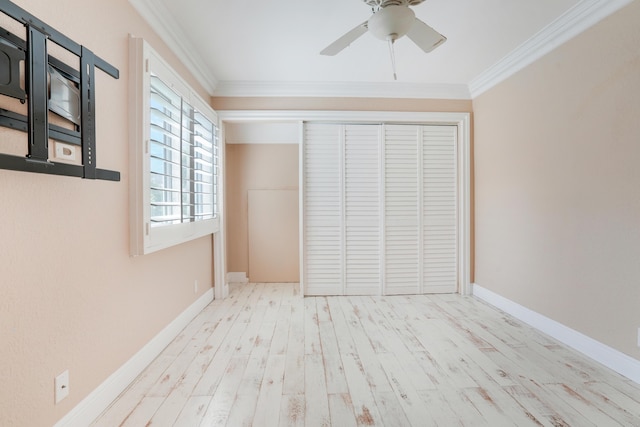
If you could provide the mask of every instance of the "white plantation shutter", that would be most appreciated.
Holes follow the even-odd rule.
[[[417,133],[417,127],[404,125],[387,125],[384,132],[385,180],[385,214],[385,294],[414,294],[419,292],[420,271],[419,246],[420,242],[419,211],[419,175]]]
[[[150,148],[149,152],[150,170],[149,188],[150,192],[150,219],[152,227],[211,219],[215,217],[215,177],[217,173],[217,130],[213,122],[187,102],[156,75],[150,74],[150,125],[149,123]]]
[[[184,101],[183,104],[182,173],[183,221],[197,221],[214,218],[216,210],[215,201],[215,188],[217,171],[216,132],[214,124],[202,114]]]
[[[380,147],[380,125],[349,125],[344,127],[344,191],[345,243],[345,294],[379,294],[381,285],[380,270],[380,168],[379,157]]]
[[[221,173],[219,162],[219,142],[216,113],[189,86],[142,38],[131,38],[130,78],[133,115],[137,118],[132,122],[131,137],[130,222],[131,254],[136,255],[147,254],[207,235],[218,233],[219,228],[217,176]]]
[[[423,234],[423,293],[438,293],[455,292],[457,288],[457,176],[456,168],[457,160],[456,146],[457,128],[453,126],[423,126],[422,131],[423,187],[422,191],[423,205],[423,216],[422,220]]]
[[[150,167],[150,220],[152,226],[167,224],[181,223],[181,108],[182,98],[156,76],[151,75],[150,82]]]
[[[304,250],[303,254],[305,295],[339,295],[343,293],[342,207],[341,150],[341,129],[340,125],[305,124],[304,129],[303,156],[303,174]]]

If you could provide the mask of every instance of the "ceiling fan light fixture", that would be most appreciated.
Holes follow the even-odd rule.
[[[390,5],[379,10],[368,20],[368,28],[375,37],[381,40],[395,40],[405,35],[411,28],[415,21],[415,14],[410,7]]]
[[[446,41],[447,38],[416,17],[414,11],[408,7],[419,4],[425,0],[363,0],[368,5],[372,7],[373,14],[368,20],[352,29],[332,43],[320,52],[321,55],[333,56],[340,52],[364,34],[370,31],[376,38],[388,42],[391,49],[393,49],[393,42],[406,34],[424,53],[429,53]]]

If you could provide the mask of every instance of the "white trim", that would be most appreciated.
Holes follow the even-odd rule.
[[[470,97],[475,98],[491,88],[571,39],[631,2],[633,0],[582,0],[570,9],[530,38],[495,64],[490,67],[472,80],[469,85]]]
[[[220,300],[227,298],[229,294],[229,290],[228,281],[225,281],[226,263],[225,257],[227,252],[223,249],[226,247],[225,242],[226,229],[222,226],[219,232],[214,233],[212,237],[214,270],[214,295],[215,299]]]
[[[458,143],[459,143],[457,171],[460,178],[458,183],[459,211],[459,224],[458,222],[459,241],[458,248],[459,252],[458,259],[462,267],[459,271],[458,281],[460,294],[465,295],[472,295],[471,276],[471,168],[471,149],[470,145],[471,135],[471,130],[470,115],[466,114],[458,124]]]
[[[457,99],[467,100],[471,99],[467,84],[436,84],[418,83],[384,82],[369,83],[361,82],[271,82],[249,81],[220,81],[215,90],[213,96],[220,97],[343,97],[376,98]]]
[[[60,420],[53,427],[84,427],[90,425],[144,370],[187,325],[209,304],[213,301],[213,288],[210,288],[169,324],[131,358],[101,384]]]
[[[640,384],[640,361],[635,359],[560,323],[514,302],[476,284],[473,284],[473,295],[552,337],[559,341],[635,382]]]
[[[348,122],[375,123],[391,123],[449,124],[458,126],[458,141],[459,145],[458,162],[460,180],[459,189],[461,195],[459,203],[460,214],[459,231],[459,258],[460,266],[458,279],[459,283],[459,292],[464,295],[471,294],[470,273],[470,210],[471,206],[470,197],[471,168],[470,157],[470,113],[406,112],[364,111],[331,111],[301,110],[297,111],[287,110],[223,110],[217,112],[222,128],[225,122],[278,121],[324,121],[341,123]],[[304,280],[304,265],[301,263],[301,284]],[[301,192],[300,203],[304,200]],[[303,151],[302,144],[299,151]],[[302,185],[299,192],[303,191]],[[305,241],[301,238],[301,244]]]
[[[227,275],[227,283],[238,283],[247,284],[249,281],[247,277],[246,272],[228,272]]]
[[[428,112],[364,111],[334,111],[312,110],[221,110],[216,112],[221,123],[230,122],[273,121],[314,121],[345,122],[380,123],[384,122],[407,123],[455,124],[461,126],[470,124],[470,113]]]
[[[214,267],[214,288],[215,298],[221,300],[227,298],[229,294],[229,283],[226,279],[227,275],[226,248],[227,231],[226,224],[226,177],[226,159],[225,130],[218,118],[217,126],[219,131],[218,150],[218,182],[217,187],[218,201],[219,231],[213,235]]]
[[[299,219],[299,248],[305,248],[305,236],[304,231],[305,227],[304,214],[304,203],[303,194],[305,194],[304,163],[304,153],[305,149],[304,145],[305,141],[304,134],[304,122],[299,120],[298,128],[299,139],[298,158],[299,195],[299,207],[298,211]],[[305,279],[306,275],[306,267],[304,261],[304,257],[299,256],[300,291],[300,295],[305,295],[305,290],[306,283]]]
[[[214,92],[218,83],[216,79],[210,71],[208,66],[202,59],[201,55],[197,53],[197,49],[189,42],[187,37],[171,14],[163,3],[151,0],[129,0],[129,2],[167,45],[178,58],[183,62],[185,66],[210,95]]]
[[[214,288],[215,298],[221,300],[227,298],[229,294],[229,281],[227,280],[227,271],[226,250],[227,246],[226,207],[226,173],[226,157],[225,130],[219,118],[217,124],[219,130],[218,151],[218,199],[219,231],[213,235],[214,241],[213,249],[214,251],[214,269],[215,283]]]

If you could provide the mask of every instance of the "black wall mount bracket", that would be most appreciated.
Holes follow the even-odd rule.
[[[27,104],[27,116],[0,107],[0,126],[27,132],[28,154],[24,157],[2,153],[0,145],[0,168],[21,171],[115,181],[120,181],[120,172],[96,168],[96,150],[95,67],[116,79],[120,78],[118,69],[97,56],[91,50],[75,42],[10,1],[0,0],[0,12],[25,26],[25,40],[0,26],[0,94]],[[71,164],[49,160],[49,139],[80,147],[83,164]],[[48,54],[47,45],[52,42],[70,52],[78,58],[79,64],[78,70]],[[50,111],[62,118],[68,126],[60,126],[48,122]]]

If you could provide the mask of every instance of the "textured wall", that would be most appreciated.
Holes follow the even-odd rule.
[[[640,2],[634,2],[474,100],[475,129],[476,283],[638,359],[637,331],[640,326],[640,189],[640,76]]]
[[[119,68],[121,76],[117,81],[97,70],[97,167],[121,171],[121,183],[0,170],[0,383],[0,426],[50,426],[62,417],[138,351],[212,284],[212,259],[211,238],[207,237],[150,255],[134,258],[129,257],[128,194],[128,33],[144,37],[206,98],[206,94],[133,9],[126,0],[95,1],[63,0],[52,2],[21,0],[17,4]],[[70,396],[58,405],[54,405],[53,379],[66,368],[70,370]],[[26,136],[13,134],[11,148],[21,147],[26,154]],[[10,131],[0,128],[0,150],[9,139]],[[194,279],[201,283],[198,295],[193,292]]]

